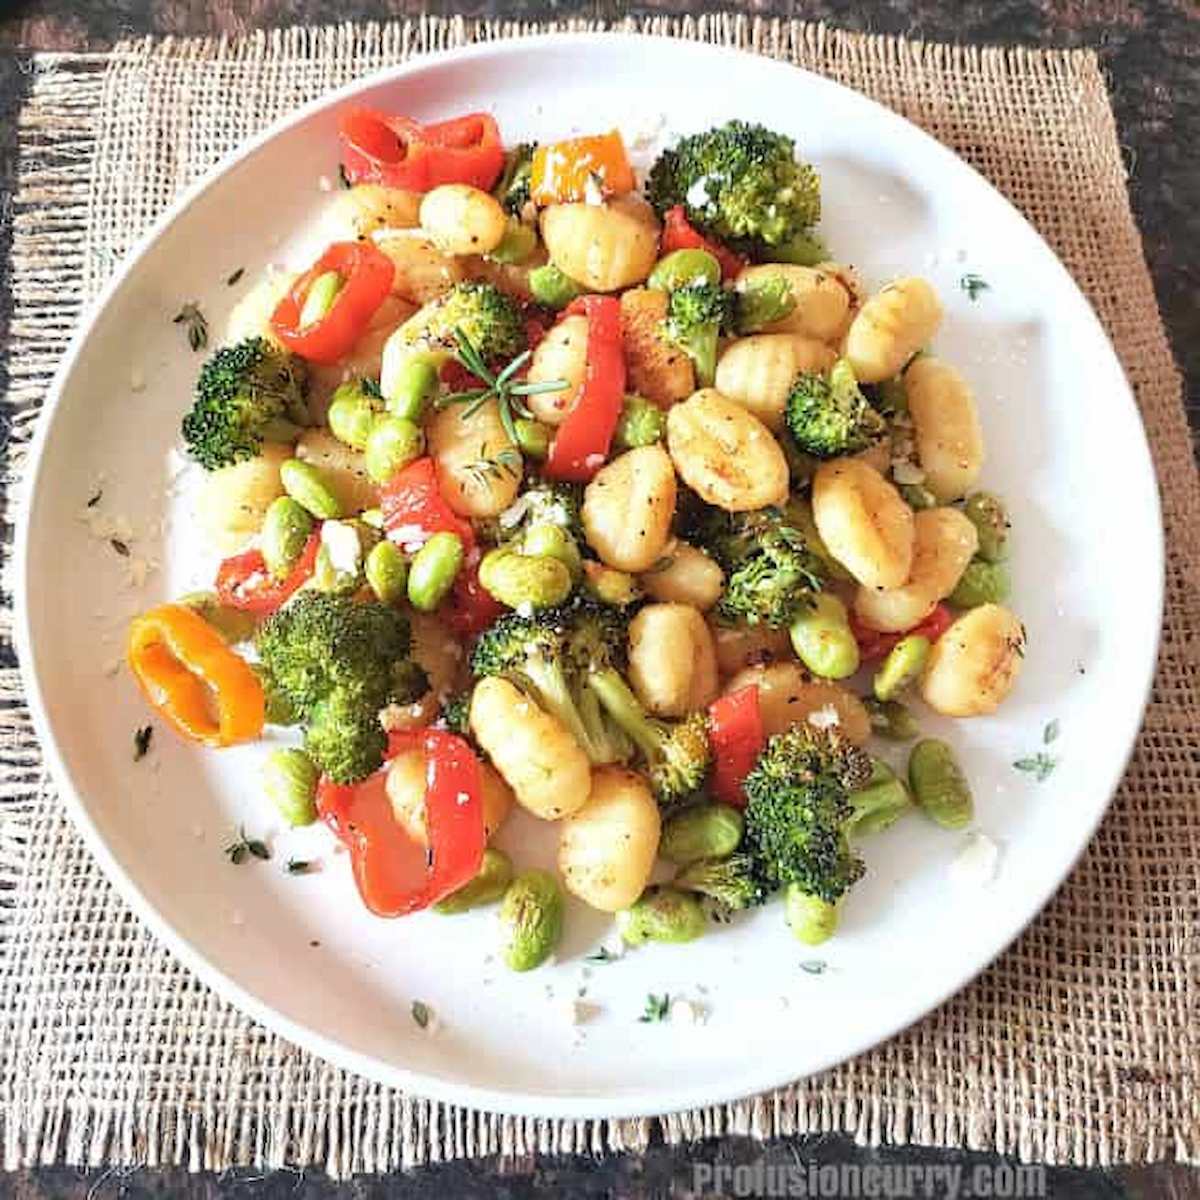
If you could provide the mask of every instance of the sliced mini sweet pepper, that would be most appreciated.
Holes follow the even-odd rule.
[[[886,657],[894,646],[905,637],[917,635],[927,638],[931,643],[936,642],[954,621],[954,613],[943,603],[938,603],[929,616],[910,629],[898,632],[877,631],[859,621],[852,611],[850,615],[851,629],[859,646],[860,658],[865,664],[878,661]]]
[[[230,649],[219,633],[193,609],[175,604],[163,604],[135,617],[129,628],[126,656],[132,673],[150,704],[183,736],[211,747],[224,747],[254,739],[262,733],[265,717],[265,700],[262,686],[250,666]]]
[[[319,526],[309,539],[291,571],[281,581],[272,576],[260,551],[254,549],[224,560],[218,568],[215,587],[219,599],[224,605],[260,616],[266,616],[277,610],[313,575],[320,546]]]
[[[415,460],[391,477],[380,490],[380,506],[388,538],[408,553],[418,549],[436,532],[450,532],[459,536],[466,550],[470,551],[476,541],[471,523],[454,513],[442,494],[438,484],[436,466],[432,457],[426,456]]]
[[[663,256],[673,251],[681,249],[702,249],[713,255],[721,266],[722,278],[728,280],[736,277],[747,265],[746,260],[719,242],[706,237],[694,228],[688,220],[684,207],[678,205],[665,212],[661,240],[661,251]]]
[[[542,145],[535,150],[532,161],[531,180],[531,199],[539,206],[585,200],[593,191],[604,197],[628,193],[634,186],[634,177],[620,132],[614,130],[606,134],[579,137]]]
[[[758,686],[752,684],[718,698],[709,705],[710,740],[714,756],[713,775],[713,792],[722,802],[744,809],[747,802],[742,784],[753,767],[765,743],[765,733],[760,708]]]

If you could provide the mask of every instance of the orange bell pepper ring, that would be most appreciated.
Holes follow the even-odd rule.
[[[620,133],[615,130],[607,134],[581,137],[539,146],[533,156],[531,172],[531,199],[539,206],[584,200],[588,198],[590,180],[594,181],[591,186],[603,196],[619,195],[631,191],[634,186],[634,177]]]
[[[217,631],[195,611],[178,604],[164,604],[135,617],[129,628],[127,655],[129,666],[147,700],[182,736],[211,747],[224,747],[257,738],[261,734],[266,714],[263,688],[249,665],[228,647]]]

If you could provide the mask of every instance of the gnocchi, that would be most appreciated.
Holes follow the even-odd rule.
[[[437,464],[439,489],[449,506],[460,516],[479,518],[496,516],[510,505],[519,491],[523,472],[522,458],[503,427],[497,402],[492,399],[477,407],[460,404],[449,405],[431,414],[427,425],[428,449]]]
[[[302,435],[296,447],[295,457],[317,468],[335,496],[339,509],[344,513],[357,513],[376,504],[378,495],[376,486],[368,475],[363,455],[348,446],[323,429],[309,429]]]
[[[964,497],[979,475],[984,461],[983,439],[974,397],[969,386],[958,371],[944,361],[930,355],[921,355],[905,370],[903,378],[914,435],[919,466],[924,475],[923,484],[942,504]]]
[[[995,604],[984,604],[961,615],[934,644],[920,684],[921,696],[929,706],[942,715],[956,717],[980,716],[994,712],[1012,689],[1019,675],[1025,651],[1026,631],[1014,614],[1005,607]]]
[[[688,605],[705,612],[716,604],[722,592],[724,576],[720,566],[705,552],[684,542],[677,540],[668,544],[660,560],[641,576],[642,587],[649,596],[658,601]]]
[[[454,256],[486,254],[495,249],[504,238],[508,217],[500,204],[491,194],[466,184],[443,184],[426,193],[420,202],[419,217],[421,227],[439,250]]]
[[[663,554],[669,540],[676,499],[676,479],[671,460],[659,445],[630,450],[599,470],[585,490],[581,516],[588,544],[607,566],[633,573],[642,572],[653,566]]]
[[[610,292],[642,282],[647,278],[656,260],[658,248],[658,227],[651,210],[644,201],[622,198],[604,204],[574,203],[552,205],[544,210],[541,219],[541,232],[551,262],[567,275],[591,291]]]
[[[643,396],[664,409],[689,396],[695,388],[694,369],[690,359],[663,336],[662,326],[667,310],[667,295],[663,291],[647,288],[633,288],[623,293],[620,300],[621,308],[622,342],[627,371],[627,387],[633,392]]]
[[[808,724],[813,716],[819,714],[818,721],[823,725],[833,726],[856,746],[866,744],[871,732],[869,715],[861,700],[847,688],[831,681],[811,679],[796,661],[749,665],[729,679],[724,688],[725,695],[751,685],[758,687],[759,707],[765,735],[769,737],[798,725]]]
[[[802,373],[826,373],[836,360],[836,352],[826,344],[813,339],[789,334],[757,334],[734,341],[722,355],[717,365],[715,385],[719,392],[744,407],[775,433],[783,427],[787,400],[797,376]]]
[[[935,291],[927,281],[918,277],[907,277],[895,281],[867,300],[853,320],[846,335],[844,352],[859,383],[877,383],[897,375],[911,357],[929,343],[940,325],[943,310]]]
[[[588,323],[583,315],[573,315],[564,318],[550,329],[534,351],[527,377],[531,383],[543,383],[561,380],[568,384],[565,388],[531,395],[526,402],[536,418],[549,425],[558,427],[576,402],[586,372]]]
[[[658,715],[679,717],[707,705],[717,693],[717,666],[712,636],[701,614],[687,603],[653,603],[642,608],[629,625],[629,678],[635,692],[648,710]]]
[[[834,345],[841,339],[851,315],[852,295],[832,264],[816,267],[769,263],[748,267],[739,274],[736,285],[739,290],[765,279],[782,277],[790,287],[796,306],[787,316],[766,326],[764,332],[793,334]]]
[[[250,536],[259,531],[269,505],[284,493],[278,469],[292,455],[291,446],[267,443],[257,457],[225,467],[207,474],[199,491],[196,504],[196,517],[209,542],[221,552],[238,550]]]

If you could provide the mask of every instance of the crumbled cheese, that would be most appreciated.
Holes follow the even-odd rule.
[[[358,533],[352,525],[342,521],[326,520],[321,527],[321,542],[328,555],[330,566],[338,573],[350,575],[357,574],[361,558],[361,544]]]
[[[949,873],[954,884],[965,887],[984,887],[995,879],[999,865],[1000,847],[993,839],[976,830],[968,834],[961,849],[949,866]]]
[[[595,173],[589,172],[585,179],[584,190],[584,200],[586,204],[594,206],[602,206],[604,202],[604,193],[599,178]]]
[[[585,467],[589,470],[597,470],[604,464],[605,456],[600,453],[593,453],[585,457],[584,462]]]
[[[525,517],[530,502],[527,494],[522,494],[513,503],[499,513],[498,520],[501,526],[506,529],[516,525]]]
[[[532,617],[534,612],[534,607],[531,601],[525,601],[518,605],[516,609],[517,614],[523,618],[527,619]]]
[[[669,1012],[669,1019],[672,1024],[687,1025],[695,1026],[703,1023],[707,1020],[705,1010],[699,1005],[684,997],[677,997],[671,1001]]]
[[[685,196],[687,206],[694,209],[706,206],[711,200],[708,188],[708,176],[702,176],[691,185]]]
[[[823,730],[837,727],[840,723],[840,716],[833,704],[828,704],[808,714],[807,723],[814,728]]]
[[[333,190],[333,183],[331,179],[328,175],[323,174],[318,177],[317,184],[319,190],[327,193]]]

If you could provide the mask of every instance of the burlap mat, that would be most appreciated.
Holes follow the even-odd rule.
[[[1200,672],[1198,668],[1200,495],[1179,387],[1130,211],[1111,107],[1093,54],[957,48],[838,33],[815,25],[720,19],[646,22],[648,31],[753,48],[850,83],[909,117],[973,162],[1035,222],[1088,293],[1118,348],[1149,431],[1163,493],[1169,553],[1162,663],[1131,771],[1098,837],[1053,903],[1020,941],[972,986],[906,1034],[856,1061],[772,1095],[653,1121],[561,1122],[514,1119],[444,1107],[349,1076],[279,1040],[203,988],[150,937],[98,871],[45,782],[15,672],[1,679],[3,788],[0,823],[0,1117],[4,1167],[64,1158],[72,1163],[321,1164],[340,1175],[467,1155],[642,1148],[657,1128],[671,1142],[737,1131],[761,1137],[838,1129],[865,1141],[984,1147],[1043,1161],[1089,1164],[1200,1157],[1200,1060],[1197,963],[1200,922]],[[124,44],[108,57],[41,56],[19,131],[24,158],[15,215],[11,404],[17,409],[13,479],[51,371],[80,309],[140,233],[183,186],[257,129],[330,88],[413,53],[533,31],[523,26],[427,20],[420,23],[291,31],[232,43],[173,41]]]

